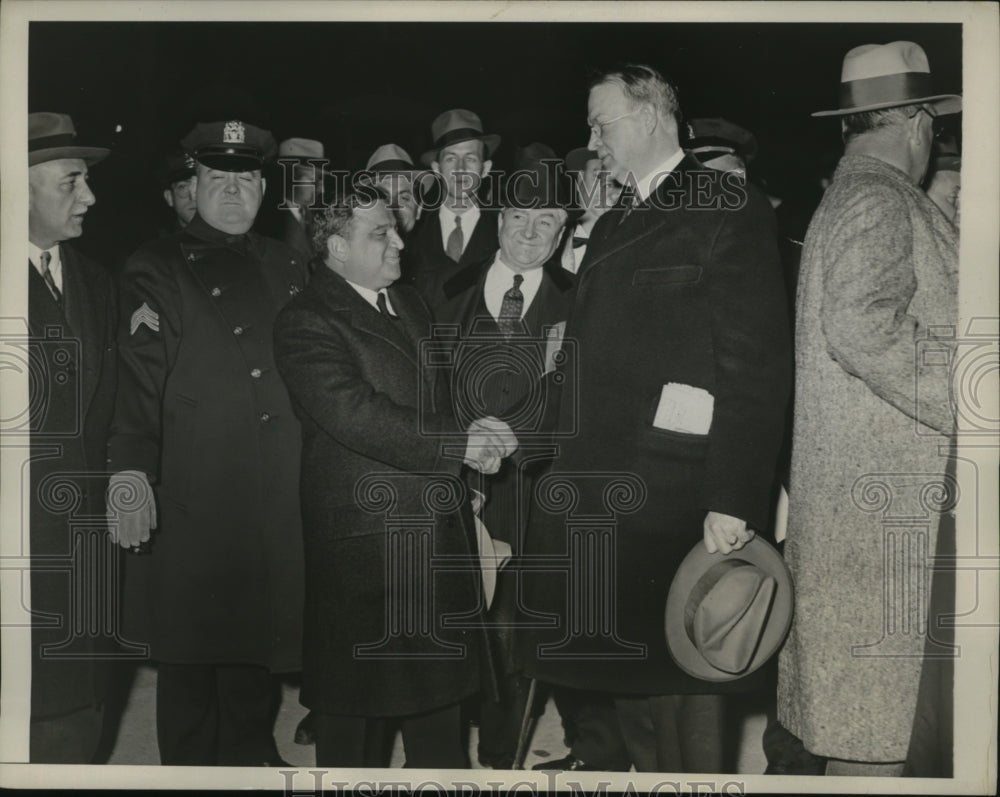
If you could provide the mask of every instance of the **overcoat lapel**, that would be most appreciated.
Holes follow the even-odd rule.
[[[60,251],[63,268],[63,298],[67,322],[79,341],[82,361],[81,387],[83,403],[82,410],[85,418],[96,388],[101,366],[104,343],[101,320],[95,313],[104,306],[101,298],[93,295],[93,287],[82,272],[79,260],[74,251],[68,247],[60,245]]]

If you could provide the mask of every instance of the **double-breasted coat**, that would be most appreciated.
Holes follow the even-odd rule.
[[[306,560],[306,604],[301,703],[323,714],[375,717],[412,715],[454,703],[493,683],[481,614],[484,604],[467,491],[458,476],[466,444],[453,420],[441,367],[422,357],[420,342],[430,334],[430,314],[413,286],[399,285],[388,290],[397,319],[388,318],[364,300],[343,278],[318,261],[309,287],[280,313],[275,330],[276,360],[303,425],[303,449],[301,488]]]
[[[885,162],[859,154],[843,157],[808,230],[803,253],[797,302],[795,419],[785,555],[796,585],[796,616],[779,662],[778,719],[816,755],[860,761],[902,761],[906,756],[915,709],[928,620],[928,586],[940,515],[954,500],[944,477],[953,418],[949,396],[957,319],[958,241],[955,229],[910,177]]]
[[[114,405],[117,374],[116,332],[117,318],[114,284],[107,270],[64,243],[60,245],[63,280],[63,310],[59,307],[37,270],[29,263],[28,316],[30,336],[28,348],[33,378],[29,380],[30,468],[30,522],[32,636],[31,719],[44,719],[101,703],[106,693],[110,661],[100,655],[116,651],[117,616],[113,607],[118,606],[118,552],[107,544],[104,514],[106,444]],[[95,572],[104,572],[106,579],[92,578]]]
[[[536,485],[526,543],[526,559],[539,562],[525,577],[524,613],[533,626],[522,633],[521,655],[526,674],[561,685],[616,693],[667,694],[737,691],[748,688],[755,676],[715,685],[682,673],[668,654],[664,630],[664,611],[668,589],[682,558],[703,539],[704,516],[711,510],[744,519],[755,530],[767,528],[775,464],[790,385],[790,336],[771,208],[762,194],[729,176],[708,172],[688,155],[644,202],[630,211],[617,207],[596,222],[578,277],[577,294],[565,333],[577,350],[565,359],[559,416],[559,450],[551,470]],[[715,398],[708,434],[678,432],[653,426],[662,388],[671,382],[702,389]]]
[[[147,474],[155,487],[159,523],[149,553],[127,557],[125,605],[126,629],[131,639],[150,644],[152,659],[175,663],[257,664],[279,672],[299,669],[302,618],[302,544],[298,489],[300,429],[273,358],[273,322],[280,308],[305,286],[307,264],[298,253],[277,241],[257,235],[228,236],[196,216],[182,232],[144,244],[128,261],[121,277],[120,384],[109,450],[110,467],[115,471],[138,470]]]

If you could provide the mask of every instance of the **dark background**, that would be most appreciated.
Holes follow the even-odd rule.
[[[444,109],[463,107],[478,112],[487,132],[499,133],[504,139],[494,158],[494,168],[505,168],[516,146],[542,140],[561,154],[587,143],[586,100],[588,75],[594,68],[631,60],[656,66],[678,89],[683,117],[723,116],[755,132],[761,153],[751,170],[771,193],[794,202],[840,154],[839,121],[812,118],[810,112],[835,108],[843,54],[856,45],[912,39],[926,50],[938,91],[961,93],[961,25],[952,24],[654,23],[165,23],[30,23],[28,111],[64,111],[72,116],[82,139],[113,148],[113,155],[93,170],[91,184],[99,200],[88,216],[80,247],[115,268],[168,217],[152,172],[158,161],[196,122],[238,118],[270,128],[278,140],[296,135],[323,141],[333,169],[360,169],[376,146],[392,141],[404,147],[416,161],[430,143],[430,121]],[[947,120],[959,136],[960,115]],[[268,199],[278,201],[274,175]]]

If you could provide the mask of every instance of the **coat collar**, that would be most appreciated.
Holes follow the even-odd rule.
[[[359,295],[344,278],[332,270],[322,261],[318,259],[307,290],[314,292],[331,312],[348,316],[351,328],[380,338],[398,350],[416,365],[419,341],[426,332],[421,325],[421,309],[418,301],[410,294],[396,286],[389,286],[390,299],[399,319],[394,321],[382,315]]]

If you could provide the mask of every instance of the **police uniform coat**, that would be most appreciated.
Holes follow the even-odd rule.
[[[273,359],[272,328],[279,309],[305,285],[306,263],[288,246],[253,233],[230,237],[198,217],[172,237],[150,241],[129,258],[121,278],[120,385],[109,452],[112,470],[143,470],[155,485],[159,523],[149,553],[127,557],[125,624],[130,638],[151,644],[150,657],[172,663],[222,663],[263,665],[275,671],[296,671],[300,662],[302,595],[302,548],[298,488],[300,428]]]
[[[322,714],[374,717],[411,715],[443,707],[493,685],[481,615],[484,603],[466,490],[458,477],[465,448],[464,435],[457,436],[440,368],[426,367],[417,346],[430,332],[430,315],[414,288],[402,284],[388,289],[397,320],[381,314],[324,263],[318,261],[309,287],[282,311],[275,326],[276,358],[303,427],[302,498],[306,561],[306,606],[301,703]],[[448,457],[442,449],[447,433],[456,450]]]
[[[115,397],[117,366],[115,336],[117,321],[114,283],[105,269],[64,243],[59,244],[63,278],[63,310],[59,307],[36,268],[29,264],[28,317],[30,336],[28,349],[33,377],[29,382],[29,419],[31,435],[30,494],[31,607],[36,616],[32,626],[31,717],[37,721],[101,703],[106,695],[110,663],[94,654],[115,652],[117,616],[106,608],[117,604],[118,550],[108,544],[104,511],[106,446]],[[98,571],[108,577],[98,582],[88,576]],[[82,604],[77,600],[76,589],[86,598]],[[41,619],[47,616],[55,621],[52,625]]]
[[[816,755],[859,761],[902,761],[907,756],[926,636],[928,586],[940,515],[954,499],[954,483],[945,484],[946,454],[954,421],[949,396],[957,319],[958,236],[950,223],[909,176],[879,159],[853,154],[843,157],[810,225],[804,247],[797,300],[795,422],[785,556],[796,585],[796,611],[790,635],[779,660],[778,719]]]
[[[619,206],[597,220],[578,276],[577,295],[566,329],[566,341],[575,341],[576,354],[566,358],[559,423],[559,451],[550,472],[537,481],[526,543],[527,558],[547,557],[544,569],[526,575],[524,609],[536,627],[524,630],[520,651],[527,674],[556,684],[605,692],[650,695],[739,691],[756,682],[755,676],[718,684],[698,680],[682,672],[668,654],[664,630],[664,611],[668,589],[681,560],[703,539],[703,522],[709,509],[745,519],[751,528],[765,530],[790,381],[790,339],[772,209],[763,195],[718,173],[705,181],[705,169],[688,155],[645,202],[628,213]],[[662,387],[670,382],[701,388],[714,396],[714,410],[708,434],[683,433],[652,426]]]

